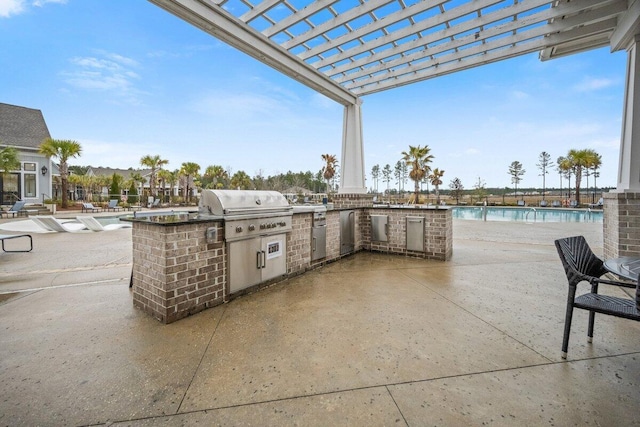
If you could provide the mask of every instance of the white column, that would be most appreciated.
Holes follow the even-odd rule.
[[[640,37],[636,35],[627,51],[627,63],[625,92],[623,114],[623,118],[618,176],[617,189],[618,192],[640,192],[640,56],[638,53],[638,48]]]
[[[339,194],[366,194],[364,155],[362,131],[362,124],[361,101],[358,103],[346,106],[344,112],[342,149],[340,183]]]

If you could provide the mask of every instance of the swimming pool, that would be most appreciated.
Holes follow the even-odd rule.
[[[583,222],[602,223],[603,219],[603,215],[602,211],[595,211],[576,209],[548,208],[525,208],[493,207],[486,207],[486,221],[515,221],[531,223],[536,222]],[[483,220],[484,216],[483,211],[484,207],[452,207],[453,218],[457,219],[474,220]]]

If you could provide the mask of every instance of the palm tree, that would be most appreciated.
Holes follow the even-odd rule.
[[[68,178],[69,174],[67,161],[71,158],[80,157],[82,149],[81,146],[78,142],[70,140],[59,140],[48,138],[39,146],[39,152],[45,156],[58,158],[59,162],[59,167],[62,189],[62,196],[61,205],[64,209],[68,207]]]
[[[11,171],[20,169],[21,165],[18,155],[17,149],[13,147],[5,147],[0,150],[0,171],[5,175],[9,174]]]
[[[231,179],[231,186],[234,188],[241,189],[245,190],[251,188],[252,185],[251,180],[247,173],[243,171],[237,171]]]
[[[166,202],[165,197],[166,188],[166,184],[170,177],[171,172],[165,169],[160,169],[157,174],[159,180],[162,193],[162,195],[161,199],[163,203]]]
[[[517,186],[522,179],[522,175],[526,172],[522,167],[521,163],[517,161],[513,161],[509,167],[508,173],[512,176],[511,181],[515,186],[515,190],[514,195],[517,199]]]
[[[571,161],[573,171],[575,174],[575,184],[576,192],[575,190],[576,201],[579,206],[580,203],[580,194],[581,180],[583,173],[583,171],[589,167],[594,154],[593,150],[584,149],[580,150],[574,149],[570,149],[567,158]]]
[[[185,176],[186,180],[185,191],[185,201],[188,202],[190,201],[190,182],[191,178],[195,178],[200,170],[200,166],[196,163],[192,162],[183,162],[180,171],[181,175]]]
[[[443,183],[441,179],[445,172],[444,170],[440,170],[436,167],[429,176],[430,181],[433,186],[434,186],[436,195],[436,204],[439,205],[440,203],[439,190],[439,186]]]
[[[175,186],[179,183],[180,172],[179,170],[175,170],[173,171],[168,173],[167,176],[167,182],[169,183],[170,189],[170,202],[172,202],[173,201],[174,191]]]
[[[557,166],[560,173],[561,171],[561,176],[564,175],[568,180],[568,196],[567,200],[571,200],[571,186],[570,181],[573,168],[572,162],[569,158],[561,156],[557,161]]]
[[[327,183],[327,193],[331,192],[330,191],[330,183],[331,179],[335,176],[336,172],[336,168],[338,164],[337,158],[335,155],[327,154],[322,154],[321,157],[325,164],[322,169],[323,176]]]
[[[222,166],[218,165],[212,165],[207,167],[205,171],[204,176],[212,181],[207,185],[207,188],[220,189],[226,187],[226,183],[229,178],[226,171]]]
[[[419,199],[420,183],[428,173],[430,170],[429,163],[435,158],[430,154],[430,149],[427,144],[423,147],[419,146],[413,146],[409,145],[409,152],[403,151],[402,153],[404,162],[411,168],[409,176],[414,182],[414,203],[419,203]]]
[[[158,193],[155,191],[156,177],[156,171],[160,169],[165,165],[168,164],[168,160],[161,159],[159,155],[152,156],[150,155],[146,155],[141,158],[140,163],[143,166],[145,166],[151,169],[150,177],[149,182],[150,188],[150,192],[151,196],[156,197]]]

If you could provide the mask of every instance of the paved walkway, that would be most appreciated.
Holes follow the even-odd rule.
[[[166,326],[133,308],[128,284],[131,254],[130,229],[98,233],[60,233],[34,234],[34,252],[0,256],[0,426],[56,425],[332,425],[640,425],[640,323],[597,315],[594,344],[586,343],[587,316],[579,311],[575,314],[568,361],[561,361],[560,350],[567,285],[553,242],[555,238],[583,233],[596,252],[602,253],[602,224],[532,224],[465,221],[454,221],[454,258],[449,262],[428,261],[364,252]]]

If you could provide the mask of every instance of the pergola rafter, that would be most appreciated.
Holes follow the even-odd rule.
[[[628,7],[628,0],[315,0],[264,0],[254,4],[247,0],[149,0],[174,14],[299,81],[345,105],[355,104],[361,96],[528,53],[539,51],[542,60],[557,56],[607,45],[620,21],[626,27],[634,24],[623,19]]]

